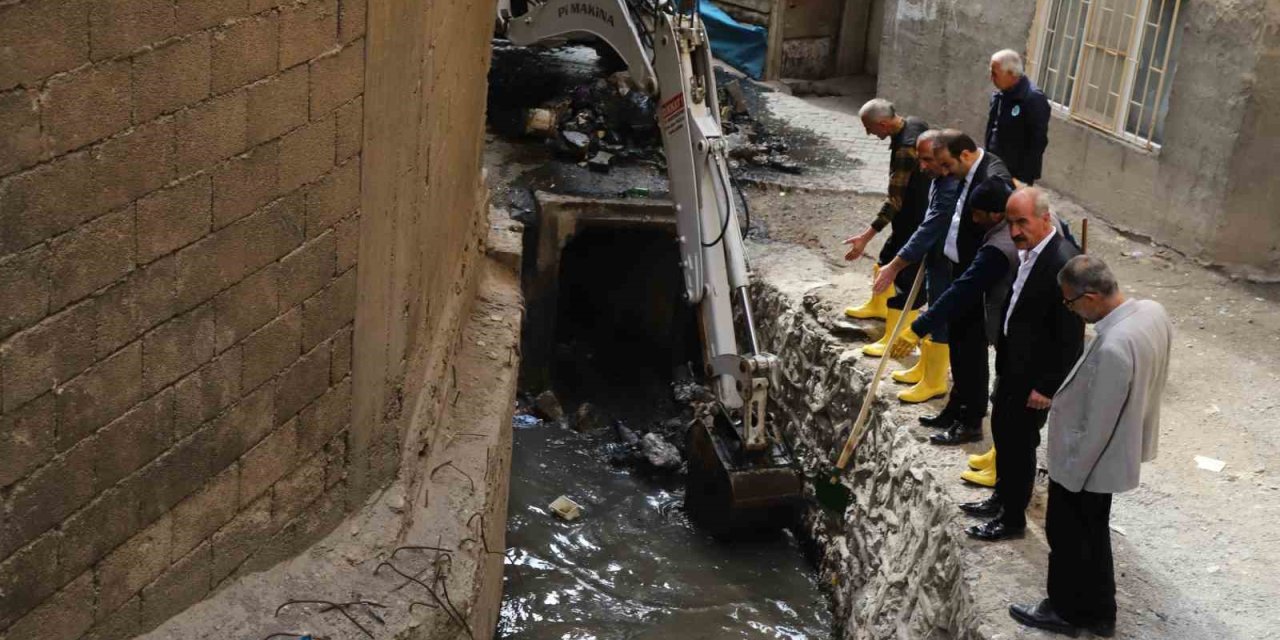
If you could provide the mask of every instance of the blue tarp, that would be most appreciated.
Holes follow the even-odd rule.
[[[765,63],[767,47],[767,30],[761,26],[740,24],[709,0],[703,0],[699,4],[701,18],[710,39],[713,55],[718,59],[736,68],[757,81],[762,78]]]

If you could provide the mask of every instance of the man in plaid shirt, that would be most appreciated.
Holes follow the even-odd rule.
[[[888,195],[875,219],[864,232],[844,241],[851,246],[844,259],[853,261],[859,258],[872,238],[886,227],[891,227],[891,234],[881,249],[876,269],[892,260],[920,224],[928,207],[930,178],[919,166],[916,149],[917,138],[929,129],[927,123],[920,118],[898,115],[893,104],[884,99],[872,99],[862,106],[859,113],[867,133],[890,141],[891,156]],[[873,296],[865,305],[845,309],[845,315],[855,318],[884,318],[886,322],[885,336],[875,343],[867,345],[862,350],[867,356],[878,357],[884,355],[889,332],[903,312],[910,287],[920,266],[916,263],[902,270],[895,279],[895,286]],[[909,313],[908,322],[912,321],[924,302],[924,296],[919,296]]]

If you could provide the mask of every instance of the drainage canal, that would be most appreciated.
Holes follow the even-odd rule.
[[[538,221],[527,231],[525,283],[527,301],[521,402],[515,420],[504,594],[499,636],[527,638],[626,638],[649,637],[710,638],[827,638],[833,633],[828,601],[796,535],[787,529],[763,539],[729,541],[716,539],[692,523],[683,509],[685,437],[696,406],[707,394],[688,374],[700,346],[692,314],[678,299],[677,254],[671,239],[669,205],[644,201],[602,201],[538,194]],[[548,505],[563,494],[581,506],[581,516],[569,522],[555,515]]]

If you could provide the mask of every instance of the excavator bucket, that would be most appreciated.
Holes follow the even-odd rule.
[[[764,533],[788,527],[797,521],[803,501],[803,479],[791,454],[784,444],[772,437],[768,448],[755,453],[745,447],[738,429],[723,412],[717,412],[715,420],[708,426],[705,421],[696,421],[689,433],[689,460],[685,500],[686,510],[697,523],[718,536],[739,536]]]

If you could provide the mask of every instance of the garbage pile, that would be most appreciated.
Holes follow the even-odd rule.
[[[665,171],[665,164],[656,114],[656,102],[653,96],[636,88],[629,74],[622,71],[575,86],[565,95],[526,110],[522,120],[524,135],[544,138],[560,158],[600,172],[607,172],[620,160],[647,163]],[[797,174],[804,169],[787,155],[789,145],[779,137],[769,133],[753,115],[738,79],[720,85],[718,100],[721,110],[721,124],[728,144],[731,170],[749,165]]]

